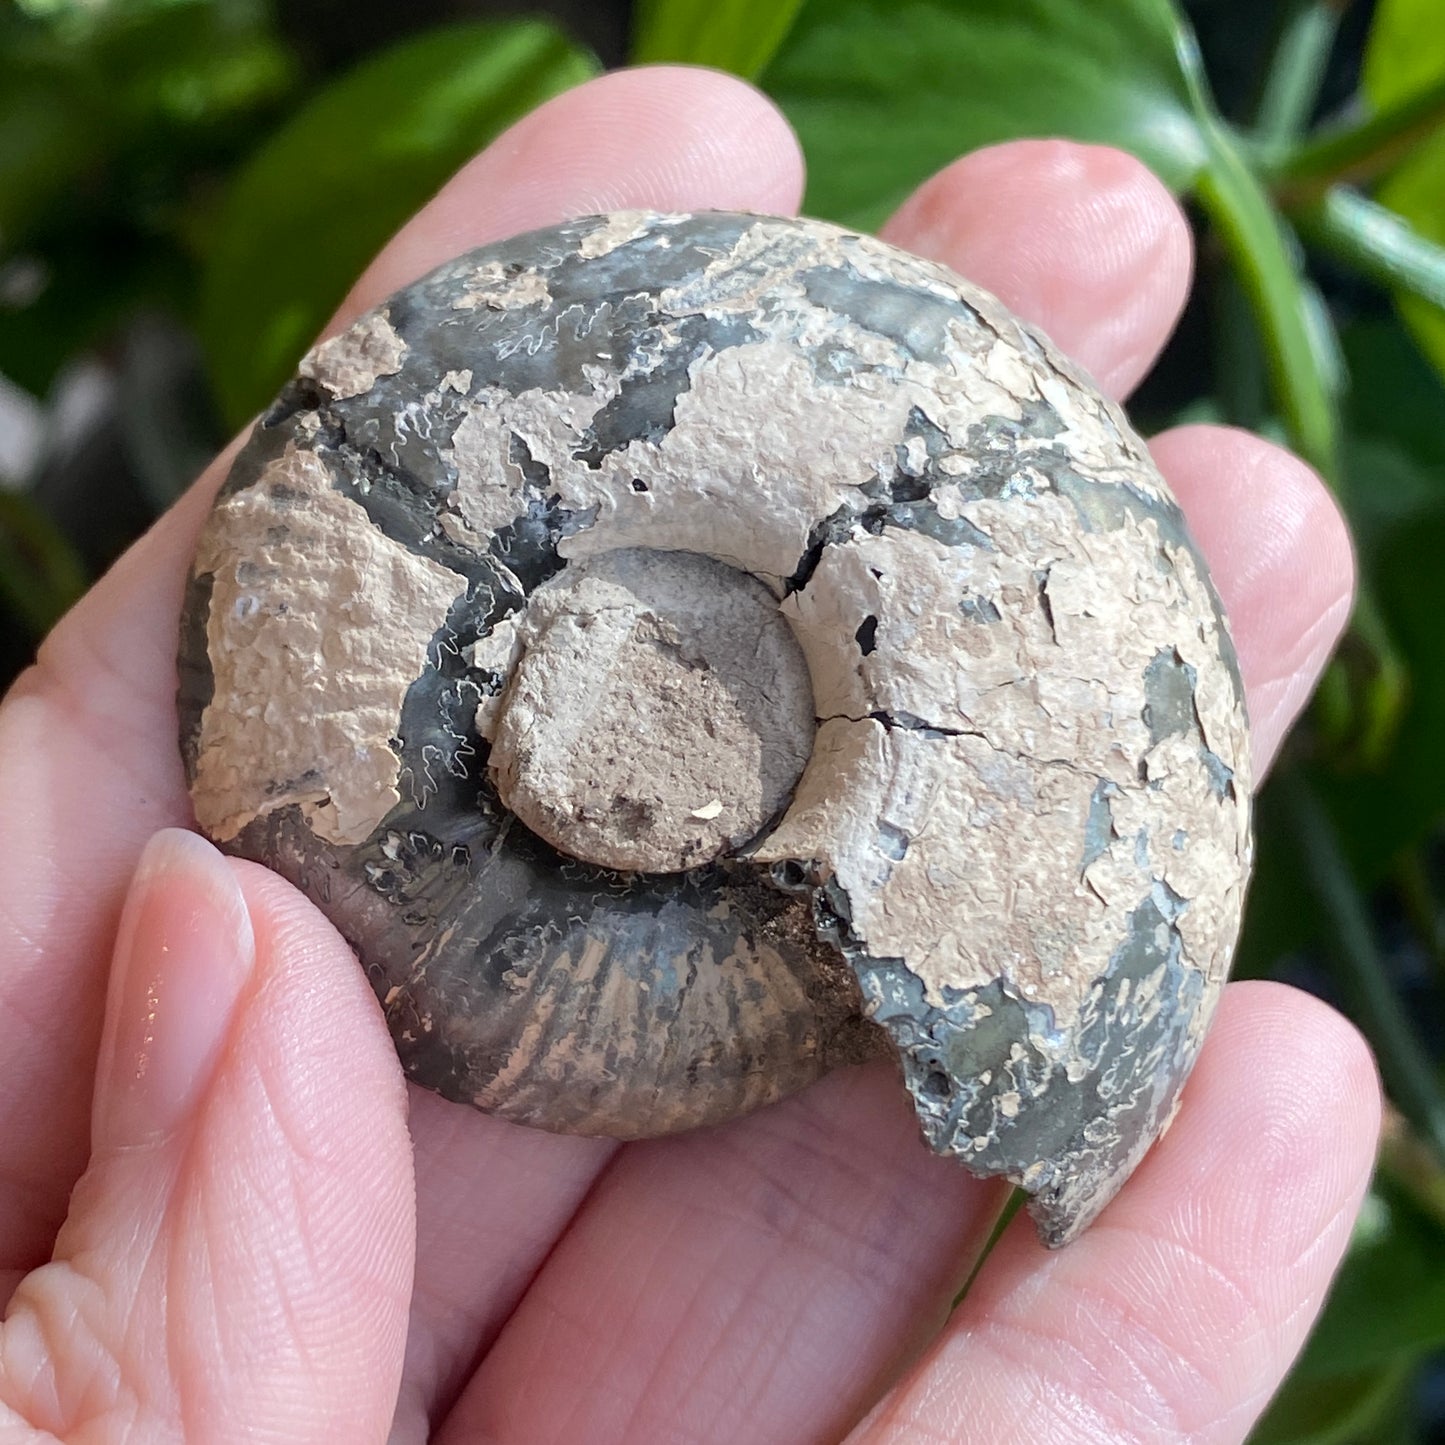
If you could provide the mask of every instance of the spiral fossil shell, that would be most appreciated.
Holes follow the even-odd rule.
[[[182,745],[200,826],[227,849],[268,863],[310,894],[359,951],[410,1076],[448,1096],[540,1128],[635,1137],[715,1122],[783,1096],[838,1064],[893,1052],[932,1148],[1028,1188],[1043,1238],[1061,1244],[1101,1209],[1169,1119],[1229,966],[1249,863],[1249,762],[1241,686],[1223,615],[1176,505],[1123,416],[1039,336],[947,270],[823,223],[741,215],[624,213],[578,220],[469,253],[408,288],[311,353],[237,459],[198,549],[179,653]]]

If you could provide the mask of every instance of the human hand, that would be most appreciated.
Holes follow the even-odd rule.
[[[184,572],[228,452],[62,623],[0,710],[0,791],[7,866],[0,884],[0,1301],[13,1296],[0,1336],[0,1441],[358,1441],[523,1442],[827,1441],[1109,1441],[1241,1441],[1301,1342],[1343,1249],[1368,1175],[1379,1116],[1374,1070],[1356,1033],[1323,1005],[1277,985],[1231,985],[1173,1128],[1085,1237],[1050,1256],[1016,1220],[953,1315],[947,1312],[997,1214],[1002,1191],[927,1153],[887,1067],[850,1068],[791,1100],[723,1128],[635,1146],[534,1134],[407,1089],[363,975],[331,927],[281,880],[173,830],[143,848],[191,819],[175,738],[175,636]],[[571,215],[625,206],[794,210],[802,168],[787,126],[753,90],[710,72],[664,69],[610,75],[542,107],[466,168],[388,247],[346,301],[348,318],[462,249]],[[1025,141],[969,156],[920,188],[883,234],[991,288],[1120,396],[1149,368],[1189,285],[1189,232],[1169,195],[1132,159],[1095,147]],[[1212,566],[1235,629],[1262,770],[1310,690],[1347,614],[1352,564],[1341,519],[1316,477],[1282,451],[1235,431],[1192,426],[1159,437],[1154,449]]]

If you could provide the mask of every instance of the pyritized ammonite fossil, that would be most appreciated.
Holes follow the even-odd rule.
[[[895,1053],[931,1147],[1029,1189],[1045,1240],[1062,1243],[1098,1213],[1169,1118],[1227,971],[1248,865],[1248,751],[1239,677],[1221,610],[1174,502],[1125,419],[1038,335],[949,271],[832,225],[748,215],[622,213],[573,221],[471,252],[404,290],[311,353],[237,459],[198,549],[181,644],[181,734],[200,826],[228,850],[268,863],[316,900],[358,950],[412,1078],[451,1097],[540,1128],[636,1137],[715,1122],[785,1096],[836,1064]]]

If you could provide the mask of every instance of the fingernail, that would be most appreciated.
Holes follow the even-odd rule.
[[[111,970],[92,1121],[93,1148],[120,1148],[157,1141],[183,1126],[206,1089],[255,959],[254,937],[249,914],[232,870],[218,851],[194,833],[172,828],[154,835],[141,856],[125,903]]]

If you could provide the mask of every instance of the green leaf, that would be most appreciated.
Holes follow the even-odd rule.
[[[1445,1231],[1388,1178],[1382,1174],[1367,1198],[1348,1253],[1323,1312],[1296,1370],[1302,1377],[1313,1380],[1351,1375],[1417,1358],[1445,1345]]]
[[[12,252],[32,229],[38,217],[97,161],[99,149],[84,111],[70,108],[45,86],[32,84],[8,86],[0,75],[0,91],[5,92],[0,113],[0,248]]]
[[[230,158],[260,114],[279,100],[296,79],[296,59],[272,32],[268,9],[257,0],[116,0],[57,13],[42,25],[0,7],[0,248],[14,251],[77,222],[136,215],[148,231],[157,211],[202,187],[209,178],[195,174],[196,163]]]
[[[0,255],[13,251],[30,235],[53,202],[84,181],[108,150],[107,127],[88,77],[68,53],[35,27],[0,11]]]
[[[232,116],[261,107],[284,94],[296,81],[299,68],[293,53],[273,33],[265,9],[249,0],[171,0],[165,4],[134,5],[107,12],[108,23],[96,31],[88,46],[96,69],[105,75],[114,106],[126,125],[134,128],[161,123],[176,127],[214,126]]]
[[[1389,317],[1350,324],[1341,335],[1350,382],[1338,493],[1357,543],[1360,574],[1367,580],[1400,653],[1410,666],[1410,679],[1397,731],[1381,766],[1368,770],[1313,769],[1313,780],[1334,819],[1356,876],[1371,889],[1386,876],[1400,851],[1415,844],[1445,816],[1445,756],[1437,742],[1445,733],[1445,637],[1437,621],[1445,612],[1445,575],[1432,553],[1445,539],[1445,388],[1398,322]],[[1321,919],[1301,869],[1301,850],[1271,782],[1257,800],[1257,863],[1235,973],[1258,977],[1275,973],[1277,961],[1321,932]],[[1335,687],[1362,664],[1358,640],[1347,634],[1340,666],[1328,672],[1311,716],[1318,734]]]
[[[1351,381],[1347,402],[1349,428],[1357,435],[1391,441],[1423,468],[1445,467],[1445,430],[1440,421],[1445,412],[1445,384],[1423,360],[1402,329],[1392,318],[1386,317],[1357,321],[1342,330],[1341,337]]]
[[[1445,635],[1438,620],[1445,614],[1445,573],[1438,561],[1445,544],[1445,440],[1438,423],[1445,414],[1445,388],[1395,322],[1370,322],[1347,327],[1342,340],[1354,383],[1348,402],[1348,421],[1339,494],[1358,542],[1361,577],[1373,594],[1379,615],[1409,669],[1407,693],[1392,745],[1377,767],[1321,773],[1317,780],[1361,883],[1373,887],[1391,867],[1400,850],[1417,844],[1428,829],[1445,819],[1445,758],[1438,741],[1445,733]],[[1350,666],[1353,639],[1347,639],[1342,658]]]
[[[0,5],[0,371],[36,394],[44,394],[58,368],[77,353],[104,341],[128,312],[139,306],[186,308],[194,289],[195,267],[182,250],[214,200],[214,176],[248,140],[259,111],[275,101],[293,74],[294,62],[270,32],[269,8],[259,0],[113,0],[52,8],[38,21]]]
[[[1340,833],[1322,803],[1316,786],[1302,767],[1285,769],[1271,786],[1287,816],[1313,899],[1313,909],[1323,925],[1325,948],[1338,994],[1376,1052],[1385,1084],[1403,1112],[1438,1157],[1445,1160],[1445,1090],[1413,1016],[1406,1010],[1375,928],[1370,905],[1347,858]]]
[[[1326,799],[1362,881],[1376,882],[1389,868],[1400,849],[1414,844],[1445,815],[1445,762],[1439,744],[1445,733],[1445,639],[1439,621],[1445,614],[1445,571],[1439,564],[1445,549],[1445,507],[1440,504],[1445,474],[1421,473],[1404,453],[1378,442],[1347,451],[1347,465],[1362,474],[1351,489],[1366,486],[1383,498],[1406,476],[1419,504],[1406,513],[1404,489],[1397,490],[1393,505],[1401,509],[1393,526],[1380,527],[1382,507],[1370,507],[1368,567],[1385,623],[1409,666],[1409,691],[1392,747],[1382,768],[1341,774],[1330,780]]]
[[[1366,54],[1362,88],[1377,108],[1401,104],[1445,82],[1445,33],[1437,0],[1381,0],[1374,18]],[[1445,129],[1437,129],[1431,137],[1410,151],[1384,182],[1375,196],[1380,204],[1402,215],[1423,238],[1445,247]],[[1396,294],[1402,315],[1436,368],[1445,376],[1445,310],[1402,291]]]
[[[633,59],[637,63],[676,62],[713,66],[752,79],[760,73],[778,50],[803,4],[803,0],[641,0]]]
[[[1285,422],[1291,444],[1332,483],[1336,480],[1338,437],[1336,396],[1339,380],[1335,337],[1327,309],[1317,300],[1292,233],[1229,134],[1219,124],[1207,128],[1208,162],[1197,177],[1199,200],[1214,224],[1249,303],[1261,335],[1275,402]]]
[[[1362,86],[1371,103],[1378,108],[1394,105],[1428,88],[1445,76],[1445,33],[1438,0],[1378,0],[1364,59]]]
[[[1249,1439],[1246,1445],[1385,1445],[1406,1445],[1397,1433],[1379,1434],[1375,1428],[1381,1417],[1392,1415],[1396,1399],[1409,1377],[1408,1368],[1388,1367],[1320,1380],[1290,1376]]]
[[[1437,0],[1381,0],[1376,8],[1364,58],[1361,105],[1357,102],[1343,119],[1324,126],[1296,144],[1277,147],[1263,158],[1267,166],[1290,188],[1310,199],[1319,182],[1363,182],[1377,179],[1445,121],[1445,33],[1440,25]]]
[[[320,93],[253,157],[229,190],[203,280],[201,332],[218,397],[229,422],[237,425],[273,395],[366,263],[397,228],[469,157],[518,116],[596,72],[596,61],[543,22],[470,23],[429,32],[372,58]]]
[[[1337,771],[1320,774],[1320,789],[1362,886],[1377,886],[1407,849],[1421,844],[1428,832],[1445,818],[1445,775],[1438,744],[1445,721],[1445,680],[1438,620],[1445,605],[1445,587],[1435,580],[1441,547],[1445,545],[1445,515],[1438,510],[1411,525],[1397,528],[1377,548],[1380,609],[1407,667],[1404,694],[1383,760],[1367,766],[1353,764],[1348,755]],[[1351,659],[1357,635],[1349,633],[1340,654],[1346,678],[1368,672],[1365,663]],[[1320,919],[1311,918],[1312,928],[1320,928]]]
[[[1383,184],[1376,196],[1380,203],[1408,220],[1417,233],[1445,248],[1445,132],[1441,132],[1414,151]],[[1395,296],[1401,313],[1419,343],[1441,374],[1445,376],[1445,310],[1414,295],[1401,291]]]
[[[1121,146],[1139,156],[1178,191],[1189,188],[1208,159],[1204,130],[1211,117],[1191,33],[1169,0],[919,0],[808,0],[782,48],[761,79],[797,128],[810,164],[809,212],[860,226],[875,226],[924,178],[970,148],[1022,136],[1064,136]]]
[[[1315,204],[1297,210],[1295,219],[1304,237],[1368,277],[1419,299],[1435,309],[1445,307],[1445,246],[1432,243],[1415,231],[1402,215],[1375,202],[1348,186],[1332,185]]]
[[[1335,0],[1297,0],[1286,8],[1283,25],[1270,62],[1253,129],[1254,138],[1265,151],[1292,144],[1307,127],[1315,109],[1342,18],[1342,10]]]

